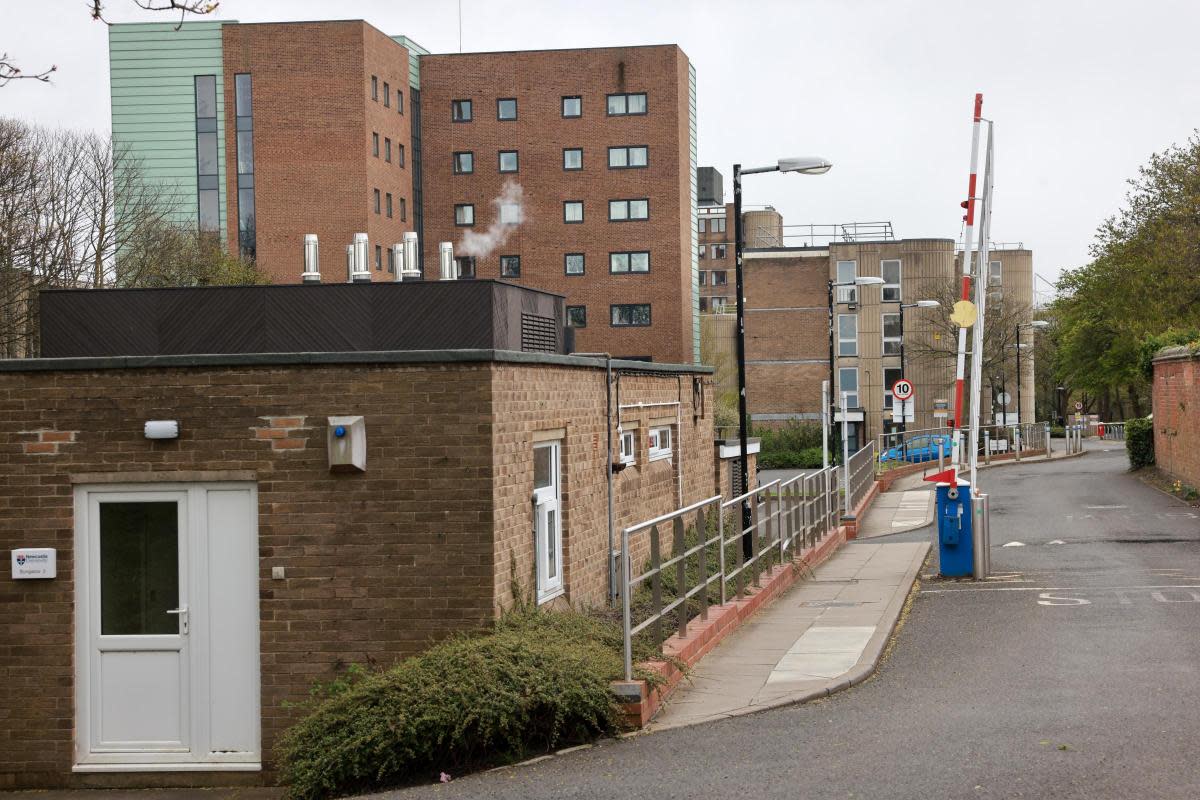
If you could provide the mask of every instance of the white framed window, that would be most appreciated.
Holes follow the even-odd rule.
[[[722,217],[710,219],[709,226],[710,232],[715,233],[722,233],[726,232],[726,219]]]
[[[703,286],[707,285],[707,280],[708,272],[705,270],[699,270],[699,285]]]
[[[837,406],[840,408],[842,392],[848,393],[847,402],[848,408],[855,409],[860,407],[859,402],[858,368],[839,368],[838,373],[838,389]]]
[[[620,433],[619,442],[619,458],[621,463],[628,465],[636,464],[636,439],[635,432],[631,431],[624,431]]]
[[[882,317],[883,343],[882,355],[886,356],[899,355],[901,351],[900,313],[883,313]]]
[[[838,356],[857,356],[858,352],[857,345],[857,314],[838,314]]]
[[[672,454],[671,435],[671,428],[668,426],[652,427],[649,432],[648,445],[648,457],[650,461],[670,458]]]
[[[706,224],[707,220],[701,217],[698,221],[698,233],[706,233]]]
[[[836,270],[837,294],[836,299],[838,303],[857,303],[857,286],[853,284],[857,276],[857,262],[852,260],[837,261]]]
[[[706,257],[707,247],[702,244],[697,247],[697,254],[698,260],[705,260]]]
[[[999,261],[991,261],[989,264],[989,275],[988,284],[994,286],[999,286],[1002,282],[1002,263]]]
[[[551,441],[536,444],[533,451],[534,471],[534,490],[533,494],[537,588],[537,600],[540,604],[564,593],[562,557],[561,494],[561,441]]]
[[[726,258],[727,252],[727,245],[723,244],[715,244],[711,246],[711,255],[713,259],[722,259]]]
[[[881,288],[881,301],[886,302],[900,302],[902,298],[901,289],[901,279],[902,265],[899,259],[881,260],[881,275],[884,282]]]

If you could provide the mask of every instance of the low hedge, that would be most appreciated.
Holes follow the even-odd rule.
[[[819,446],[800,450],[782,450],[762,451],[758,454],[757,463],[759,469],[820,469],[823,464],[823,451]]]
[[[1137,469],[1155,464],[1155,457],[1153,435],[1153,421],[1148,418],[1140,418],[1127,421],[1125,425],[1125,439],[1127,453],[1131,469]]]
[[[476,768],[518,760],[555,748],[588,741],[616,730],[617,708],[609,681],[623,677],[620,625],[578,612],[552,612],[529,609],[506,616],[490,634],[454,637],[385,671],[373,673],[349,685],[341,684],[284,735],[280,745],[281,774],[291,797],[305,800],[377,790]]]

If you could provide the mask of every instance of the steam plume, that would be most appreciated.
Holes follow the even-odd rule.
[[[523,191],[522,186],[509,178],[505,183],[499,196],[490,201],[494,209],[494,216],[488,228],[482,232],[471,230],[465,232],[456,250],[458,254],[480,258],[486,258],[506,242],[510,235],[525,220],[525,210],[523,204]]]

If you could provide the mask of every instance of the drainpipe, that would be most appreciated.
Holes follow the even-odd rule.
[[[604,357],[606,369],[606,447],[607,461],[606,465],[607,485],[608,542],[609,600],[611,605],[615,600],[617,592],[615,561],[615,528],[612,435],[612,380],[611,353],[594,353],[592,354],[575,354],[584,357]]]

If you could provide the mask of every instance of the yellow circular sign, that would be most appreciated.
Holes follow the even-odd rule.
[[[977,318],[977,310],[975,305],[971,302],[967,300],[959,300],[954,305],[950,320],[961,328],[969,327],[973,325]]]

